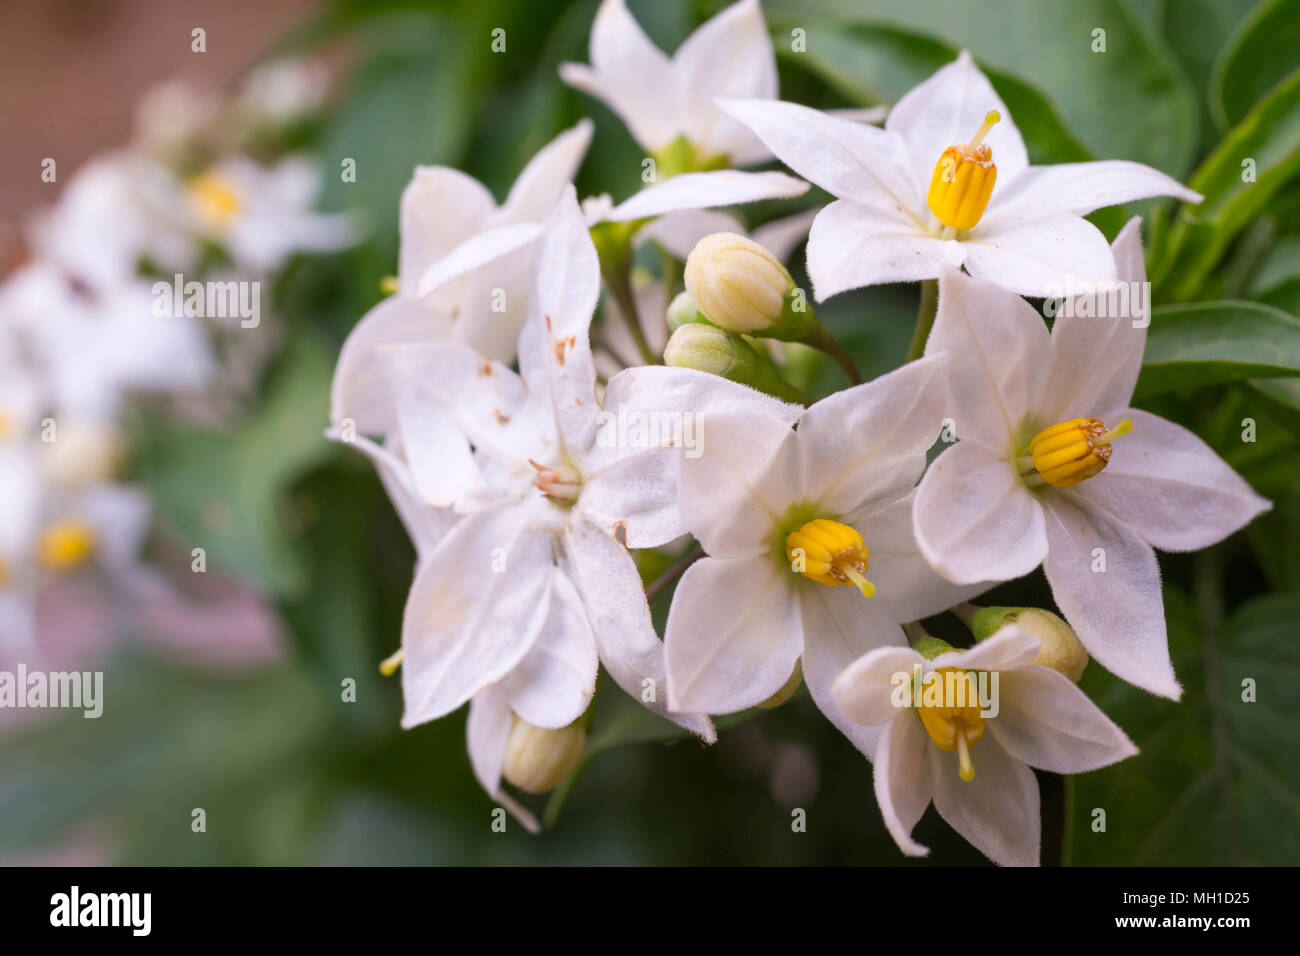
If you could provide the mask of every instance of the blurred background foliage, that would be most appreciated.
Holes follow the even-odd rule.
[[[609,110],[562,85],[555,74],[561,60],[584,60],[597,0],[334,0],[270,53],[341,51],[348,68],[335,105],[310,139],[328,173],[327,207],[362,211],[371,238],[345,254],[297,261],[274,292],[289,346],[268,374],[261,403],[235,430],[194,434],[140,419],[138,468],[176,541],[205,541],[213,564],[261,583],[282,611],[293,645],[291,662],[250,674],[201,672],[129,647],[106,663],[107,708],[99,721],[65,718],[0,738],[0,855],[28,854],[92,831],[121,863],[322,863],[978,864],[985,862],[930,810],[915,833],[933,852],[926,862],[903,859],[880,823],[868,764],[816,711],[804,692],[778,710],[733,721],[708,751],[613,692],[599,695],[590,753],[574,786],[553,799],[546,833],[491,832],[492,803],[474,781],[464,749],[464,712],[408,732],[399,731],[400,684],[377,674],[376,663],[395,648],[414,555],[368,461],[323,440],[329,380],[338,346],[396,267],[398,197],[416,163],[457,165],[482,180],[501,199],[526,159],[558,131],[591,114],[597,132],[577,184],[581,195],[629,196],[639,185],[641,151]],[[1300,36],[1297,0],[1000,0],[765,0],[786,98],[821,107],[889,103],[968,47],[1009,104],[1036,164],[1115,158],[1142,161],[1188,181],[1208,198],[1195,214],[1153,201],[1091,217],[1112,238],[1129,215],[1143,214],[1157,311],[1139,394],[1142,405],[1195,429],[1276,505],[1245,532],[1202,555],[1162,555],[1171,648],[1187,693],[1179,705],[1145,695],[1090,665],[1082,685],[1143,749],[1139,758],[1067,781],[1042,775],[1045,864],[1300,863],[1300,642],[1300,319]],[[902,362],[918,300],[915,285],[852,292],[828,302],[821,314],[871,376]],[[671,51],[722,2],[628,0],[635,15],[659,46]],[[1041,573],[996,589],[983,602],[1052,605]],[[745,209],[750,226],[793,209],[772,204]],[[934,619],[932,632],[966,643],[954,620]],[[817,371],[820,394],[842,385],[831,366]],[[207,833],[190,832],[193,807],[207,810]],[[343,158],[356,160],[355,184],[337,176]],[[807,832],[791,832],[794,807],[807,810]],[[507,52],[491,52],[493,29],[506,30]],[[357,681],[356,703],[341,701],[343,679]],[[792,30],[806,31],[806,53],[791,52]],[[1244,679],[1255,681],[1256,702],[1242,703]],[[1255,420],[1255,442],[1243,441],[1244,419]],[[1243,160],[1255,161],[1255,180],[1243,182]],[[1097,807],[1106,811],[1106,832],[1093,828]]]

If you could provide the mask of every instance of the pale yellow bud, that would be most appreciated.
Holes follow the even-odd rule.
[[[540,728],[530,724],[516,716],[512,716],[512,725],[507,738],[503,775],[510,784],[529,793],[540,794],[548,792],[560,784],[574,769],[586,745],[587,733],[580,720],[560,729]]]
[[[1089,657],[1073,628],[1058,615],[1042,609],[1030,608],[1021,612],[1015,622],[1026,632],[1039,639],[1042,645],[1034,663],[1057,671],[1077,683],[1089,661]]]
[[[51,481],[62,486],[80,486],[106,481],[114,476],[122,457],[122,444],[121,437],[114,425],[81,419],[58,423],[54,439],[42,446],[44,468]]]
[[[669,366],[690,368],[711,374],[725,377],[737,359],[737,350],[728,332],[716,327],[699,323],[690,323],[679,327],[671,336],[664,352],[664,363]]]
[[[705,316],[720,327],[736,332],[751,333],[767,329],[779,320],[784,312],[786,295],[793,287],[793,281],[782,263],[768,250],[757,242],[733,233],[715,233],[700,240],[689,255],[685,267],[685,286]]]

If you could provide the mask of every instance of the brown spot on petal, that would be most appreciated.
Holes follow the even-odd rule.
[[[614,523],[612,531],[613,536],[623,547],[627,548],[626,533],[626,526],[625,522],[620,520]]]
[[[503,426],[508,424],[511,420],[510,416],[503,413],[498,409],[493,409],[493,415],[498,424]]]
[[[545,323],[547,331],[551,331],[552,327],[552,321],[550,316],[546,314],[545,319]]]
[[[557,362],[562,366],[565,364],[567,352],[574,348],[576,340],[574,336],[569,336],[558,341],[555,346],[555,354]]]
[[[496,374],[491,361],[485,361],[485,363],[479,368],[478,373],[481,377],[492,377]]]

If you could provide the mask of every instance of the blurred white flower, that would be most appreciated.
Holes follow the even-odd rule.
[[[925,351],[954,355],[947,374],[959,441],[936,459],[919,486],[915,515],[917,542],[933,567],[951,581],[1011,580],[1043,565],[1056,602],[1092,657],[1123,680],[1175,700],[1181,692],[1169,657],[1158,566],[1152,549],[1198,551],[1238,530],[1270,506],[1198,437],[1180,426],[1129,405],[1141,366],[1149,316],[1080,317],[1074,309],[1058,316],[1050,334],[1041,316],[1022,298],[994,284],[948,271],[940,279],[938,314]],[[1134,284],[1145,281],[1139,219],[1133,219],[1113,244],[1118,278]]]
[[[929,660],[913,649],[900,646],[880,647],[855,660],[833,683],[833,697],[841,712],[850,720],[877,729],[878,739],[872,756],[874,788],[887,828],[904,854],[926,856],[929,850],[913,840],[910,833],[932,800],[940,815],[962,836],[1000,865],[1036,866],[1039,862],[1041,828],[1038,785],[1030,766],[1060,774],[1080,773],[1106,766],[1138,753],[1128,738],[1068,677],[1033,663],[1040,641],[1010,624],[971,649],[946,651]],[[976,672],[997,676],[984,677],[981,688]]]

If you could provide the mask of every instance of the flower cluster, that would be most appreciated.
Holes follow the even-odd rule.
[[[1011,113],[966,53],[896,102],[881,127],[778,100],[774,58],[757,0],[743,0],[704,25],[670,58],[653,46],[619,0],[604,0],[591,33],[591,66],[565,64],[560,77],[612,106],[661,173],[635,197],[579,201],[571,182],[592,136],[587,121],[561,134],[529,163],[500,207],[480,184],[452,168],[418,168],[403,196],[397,289],[364,317],[343,349],[333,387],[332,434],[372,457],[419,554],[398,650],[383,667],[402,670],[406,728],[469,705],[468,748],[478,781],[531,828],[537,821],[505,785],[536,794],[556,787],[580,759],[600,666],[626,694],[711,743],[711,717],[781,703],[805,684],[817,708],[873,762],[876,795],[887,828],[905,854],[926,854],[910,833],[931,802],[952,827],[998,864],[1036,864],[1040,853],[1037,769],[1069,775],[1130,757],[1137,749],[1075,684],[1090,656],[1130,684],[1176,700],[1180,693],[1168,650],[1155,549],[1198,550],[1236,531],[1269,506],[1193,433],[1130,405],[1151,316],[1141,295],[1118,317],[1064,309],[1051,328],[1023,297],[1136,287],[1146,283],[1138,219],[1111,243],[1082,216],[1097,208],[1154,196],[1201,198],[1156,170],[1128,161],[1033,167]],[[807,184],[783,174],[734,170],[773,157],[836,197],[812,218],[806,265],[817,301],[867,284],[930,282],[911,361],[868,383],[822,324],[785,265],[807,216],[752,234],[720,207],[799,195]],[[975,608],[971,598],[1043,566],[1061,615],[1033,608]],[[840,363],[852,385],[816,402],[795,383],[794,363],[812,347]],[[652,597],[675,583],[662,642],[654,627],[637,559],[652,550],[684,557],[648,589]],[[957,649],[925,632],[918,621],[951,610],[971,627],[973,647]],[[636,246],[653,240],[686,261],[651,279],[635,266]]]
[[[80,167],[22,237],[15,266],[0,286],[0,654],[38,661],[47,652],[36,610],[42,594],[78,578],[93,578],[111,606],[96,609],[104,626],[113,627],[116,608],[138,608],[143,600],[161,614],[178,595],[140,557],[151,527],[151,502],[141,486],[121,480],[130,453],[123,423],[128,406],[146,401],[173,414],[210,423],[230,417],[230,400],[247,394],[275,336],[261,322],[261,291],[294,253],[338,247],[354,240],[353,223],[312,211],[320,183],[312,162],[274,147],[292,124],[305,122],[319,106],[320,75],[305,63],[285,62],[259,68],[228,98],[206,98],[175,83],[155,89],[142,101],[133,142]],[[55,161],[47,158],[42,176],[49,183],[61,182]]]

